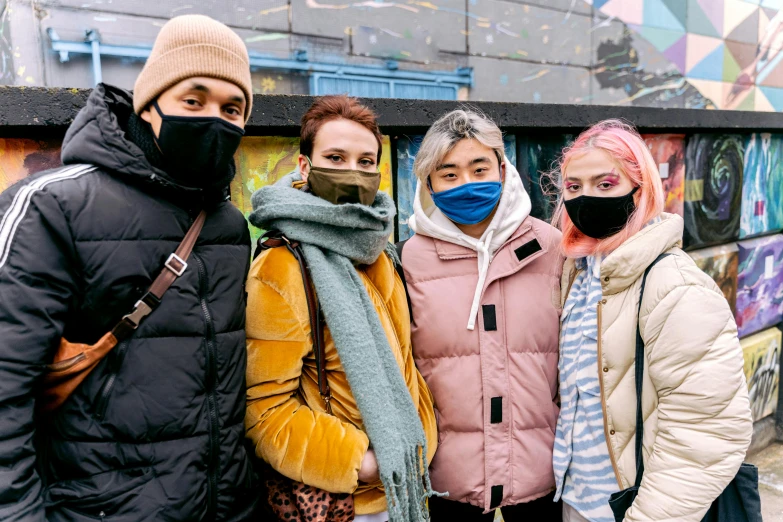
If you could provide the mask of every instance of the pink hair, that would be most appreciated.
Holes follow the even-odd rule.
[[[574,143],[564,150],[557,169],[560,177],[558,205],[552,220],[552,224],[558,224],[563,234],[562,241],[562,249],[568,257],[576,258],[612,252],[637,233],[649,222],[660,215],[664,208],[664,192],[657,166],[644,141],[632,125],[616,119],[599,122],[580,134]],[[636,208],[624,229],[601,241],[582,234],[575,226],[565,210],[563,199],[565,171],[572,160],[596,149],[607,152],[619,170],[627,176],[639,188],[634,197]]]

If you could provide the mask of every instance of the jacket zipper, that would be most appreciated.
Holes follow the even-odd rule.
[[[214,520],[216,515],[217,499],[217,468],[219,453],[219,424],[217,410],[217,402],[215,394],[217,369],[215,346],[216,339],[213,320],[207,304],[208,282],[204,263],[199,255],[193,251],[192,255],[198,265],[199,283],[199,296],[201,307],[205,320],[207,332],[206,340],[207,388],[207,398],[210,420],[209,440],[210,444],[210,450],[208,468],[209,489],[208,494],[208,504],[206,520]]]
[[[95,408],[94,417],[98,419],[103,419],[105,415],[108,406],[109,398],[113,389],[118,374],[121,368],[128,345],[127,341],[123,341],[114,351],[110,360],[109,367],[109,373],[98,395],[98,401]]]
[[[608,424],[603,373],[602,348],[602,308],[606,300],[602,298],[597,307],[597,330],[598,334],[597,345],[597,359],[599,380],[604,429],[608,452],[615,476],[620,489],[624,489],[611,442]]]

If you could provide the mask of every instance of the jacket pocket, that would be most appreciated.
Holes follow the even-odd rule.
[[[100,520],[142,520],[157,509],[158,504],[148,490],[155,479],[154,470],[148,466],[103,472],[86,478],[56,482],[48,486],[44,493],[44,501],[47,511],[68,511],[89,518]]]

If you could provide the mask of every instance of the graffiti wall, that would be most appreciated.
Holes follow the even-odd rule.
[[[742,183],[744,148],[742,135],[694,134],[688,141],[686,149],[686,171],[684,197],[684,212],[685,226],[684,243],[687,248],[694,248],[733,241],[739,237],[740,227],[740,210],[742,199]]]
[[[773,414],[777,408],[780,378],[781,331],[776,327],[745,338],[741,342],[744,358],[744,368],[746,380],[748,384],[750,403],[754,421],[756,421]]]
[[[783,135],[764,133],[754,133],[745,138],[742,208],[740,230],[740,238],[748,237],[783,230]]]
[[[604,15],[618,18],[661,53],[684,79],[715,107],[725,109],[760,110],[782,110],[783,106],[783,18],[780,2],[733,0],[593,0],[593,5]]]
[[[132,14],[117,2],[70,0],[38,0],[36,10],[8,7],[11,0],[4,0],[0,12],[0,84],[89,87],[94,83],[89,55],[73,53],[65,58],[51,50],[51,38],[83,43],[87,31],[96,31],[103,44],[149,48],[165,20],[175,15],[197,13],[212,16],[234,28],[251,50],[266,59],[310,61],[320,63],[383,67],[392,59],[400,70],[452,72],[461,67],[473,68],[474,84],[459,94],[461,100],[629,105],[655,107],[724,108],[751,110],[783,110],[783,17],[778,0],[445,0],[394,2],[360,2],[345,0],[263,0],[201,1],[183,5],[173,0],[134,0]],[[253,88],[258,93],[305,94],[313,92],[320,80],[297,68],[263,66],[253,70]],[[103,56],[103,81],[131,89],[144,60]],[[354,89],[348,81],[338,88]]]
[[[528,137],[521,148],[520,173],[530,194],[532,205],[531,215],[545,221],[550,221],[554,212],[559,190],[559,174],[557,168],[557,162],[564,147],[572,143],[575,136],[567,134],[565,135],[537,137]]]
[[[695,262],[697,266],[714,280],[725,296],[733,312],[736,314],[737,296],[737,284],[739,260],[739,247],[735,244],[728,244],[690,252],[690,256]]]
[[[45,170],[56,167],[60,165],[60,140],[39,141],[24,139],[0,139],[0,191],[29,175]]]
[[[736,320],[740,338],[780,323],[783,318],[783,236],[776,235],[738,242],[739,260],[737,286]]]
[[[659,134],[643,136],[656,164],[663,184],[665,195],[665,211],[682,216],[684,203],[685,169],[685,135],[679,134]]]

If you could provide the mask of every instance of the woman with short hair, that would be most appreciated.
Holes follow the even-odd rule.
[[[350,97],[329,96],[317,99],[302,119],[299,170],[254,194],[250,222],[263,229],[282,232],[287,242],[300,244],[305,259],[302,266],[289,248],[268,248],[252,264],[247,285],[248,298],[247,319],[248,354],[246,431],[259,457],[287,479],[335,494],[351,494],[358,522],[417,522],[426,518],[425,498],[431,494],[426,470],[436,447],[436,426],[431,395],[414,364],[410,343],[410,328],[405,289],[395,269],[393,247],[388,243],[396,213],[392,198],[379,190],[382,139],[374,113]],[[319,359],[315,353],[303,269],[308,271],[325,323],[323,334],[327,395],[319,385]],[[302,512],[292,520],[309,520]]]

